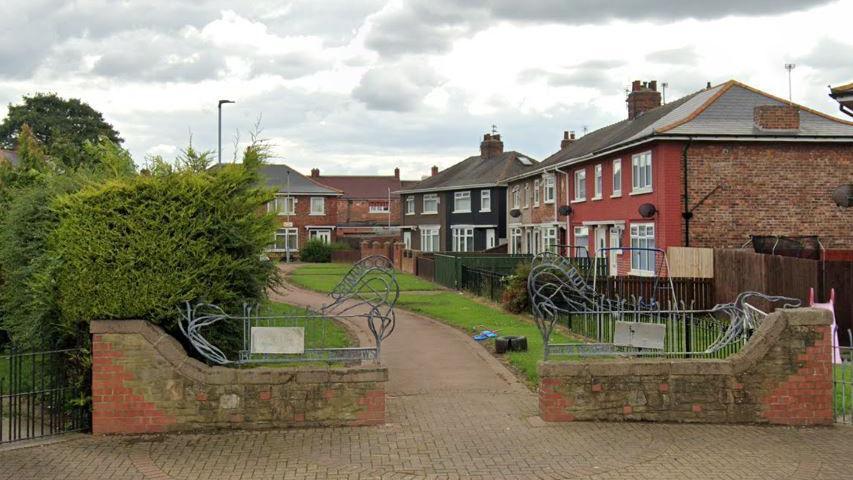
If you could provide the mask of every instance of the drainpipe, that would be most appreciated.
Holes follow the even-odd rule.
[[[558,172],[563,174],[565,178],[565,193],[564,200],[566,200],[567,204],[570,204],[569,199],[569,185],[570,181],[568,172],[561,170],[558,166],[555,170],[555,183],[556,181],[556,173]],[[564,245],[570,245],[571,232],[570,221],[570,215],[566,215],[566,236]],[[568,249],[566,253],[567,256],[571,256],[571,249]],[[555,198],[555,210],[557,207],[557,198]],[[556,184],[555,186],[555,193],[556,191]],[[555,221],[556,219],[556,212],[555,214]]]
[[[690,244],[689,225],[693,214],[690,210],[689,205],[688,186],[688,151],[691,145],[693,138],[689,136],[683,150],[682,154],[683,182],[683,211],[682,216],[684,220],[684,224],[685,228],[684,232],[684,246],[689,248]]]

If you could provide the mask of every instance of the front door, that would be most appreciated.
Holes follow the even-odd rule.
[[[611,276],[618,276],[618,256],[623,252],[618,248],[621,248],[621,229],[617,227],[610,227],[610,246],[611,250],[609,250],[609,272]]]
[[[412,243],[411,231],[404,231],[403,234],[403,242],[406,250],[411,250],[411,241]]]
[[[486,232],[486,248],[489,249],[493,248],[496,246],[496,242],[495,229],[487,229]]]

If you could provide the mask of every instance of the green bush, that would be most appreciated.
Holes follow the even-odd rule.
[[[258,214],[273,194],[260,186],[257,170],[258,156],[249,151],[243,165],[234,164],[202,172],[187,170],[115,180],[60,198],[55,206],[61,222],[50,240],[50,249],[55,252],[57,264],[54,278],[62,320],[67,326],[86,325],[91,319],[146,319],[160,325],[179,338],[176,321],[178,309],[184,301],[203,301],[220,305],[228,311],[238,311],[243,301],[261,301],[266,288],[277,279],[277,269],[262,256],[275,230],[272,216]],[[231,354],[239,344],[242,325],[225,325],[219,322],[207,334],[210,341]]]
[[[517,313],[530,312],[530,306],[527,286],[527,282],[531,269],[530,263],[524,262],[518,264],[514,273],[506,279],[507,285],[502,296],[502,305],[508,312]]]
[[[318,239],[313,239],[304,243],[299,252],[299,259],[304,262],[319,263],[330,263],[332,252],[336,249],[333,245]]]

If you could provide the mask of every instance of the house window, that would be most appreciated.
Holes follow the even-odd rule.
[[[425,194],[423,197],[423,214],[434,214],[438,213],[438,204],[439,202],[437,194]]]
[[[513,228],[511,231],[511,242],[510,244],[511,252],[509,253],[518,254],[522,252],[522,232],[520,228]]]
[[[534,182],[533,201],[534,206],[539,206],[540,202],[540,183],[538,179],[537,178]]]
[[[586,173],[585,169],[581,169],[574,172],[574,201],[582,201],[586,199]]]
[[[310,202],[310,215],[324,215],[325,210],[324,197],[311,197]]]
[[[389,212],[389,203],[386,201],[377,201],[373,202],[369,202],[369,213],[376,213],[380,214]]]
[[[528,208],[530,204],[530,183],[526,182],[524,186],[524,193],[523,202],[524,202],[523,206],[524,208]]]
[[[513,197],[512,205],[513,209],[519,209],[520,207],[520,187],[521,186],[518,185],[514,186],[512,191]]]
[[[268,203],[268,211],[274,212],[278,215],[295,215],[295,207],[296,199],[293,197],[280,196],[275,198],[272,202]]]
[[[632,193],[644,193],[652,191],[652,163],[651,152],[646,152],[632,156]]]
[[[544,227],[543,230],[543,237],[544,249],[555,254],[557,250],[557,227]]]
[[[631,273],[639,275],[653,275],[655,271],[656,250],[632,250],[631,255]],[[631,247],[635,249],[655,249],[655,245],[654,224],[632,224],[630,228]]]
[[[481,190],[481,197],[480,212],[491,212],[491,205],[490,190]]]
[[[544,178],[544,203],[553,203],[555,200],[555,178],[554,174],[546,174]]]
[[[415,214],[415,200],[414,196],[407,196],[406,199],[406,213],[407,215],[411,215]]]
[[[313,229],[309,231],[309,240],[319,240],[325,243],[331,243],[331,230],[326,229],[322,229],[318,230]]]
[[[274,238],[274,243],[271,248],[272,251],[279,252],[284,252],[289,251],[293,252],[298,250],[298,230],[295,228],[285,228],[276,230]]]
[[[575,227],[574,232],[575,239],[574,246],[573,250],[576,257],[588,257],[589,255],[588,251],[589,245],[589,227]]]
[[[470,191],[466,191],[462,192],[454,192],[454,213],[467,213],[471,212],[471,198]]]
[[[440,227],[420,227],[421,251],[428,252],[434,252],[439,251],[439,233]]]
[[[603,164],[599,164],[595,165],[594,172],[594,190],[594,194],[593,199],[602,199],[603,183]]]
[[[621,159],[617,159],[613,161],[613,171],[612,175],[613,191],[612,196],[614,197],[621,196],[622,177],[621,170]]]
[[[453,252],[470,252],[474,250],[473,242],[474,238],[473,234],[474,230],[472,227],[461,227],[457,228],[453,228]]]

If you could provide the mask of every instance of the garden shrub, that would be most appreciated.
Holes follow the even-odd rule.
[[[511,313],[521,313],[530,311],[530,306],[527,286],[527,282],[531,269],[530,263],[522,262],[517,265],[513,275],[506,278],[507,285],[503,293],[501,301],[504,308]]]
[[[332,252],[336,249],[333,245],[318,239],[313,239],[304,243],[299,252],[299,259],[304,262],[319,263],[327,263],[331,262],[331,258]]]
[[[185,301],[214,303],[231,312],[239,311],[243,302],[262,301],[267,287],[277,280],[277,269],[263,255],[276,229],[272,216],[260,213],[273,194],[259,184],[258,167],[262,155],[250,147],[242,164],[227,165],[202,172],[186,169],[109,181],[61,198],[55,205],[60,221],[49,242],[57,261],[54,280],[61,317],[66,326],[85,325],[92,319],[145,319],[160,325],[181,340],[176,321],[178,309]],[[240,343],[242,325],[229,325],[219,322],[205,332],[208,339],[228,353],[233,353]]]

